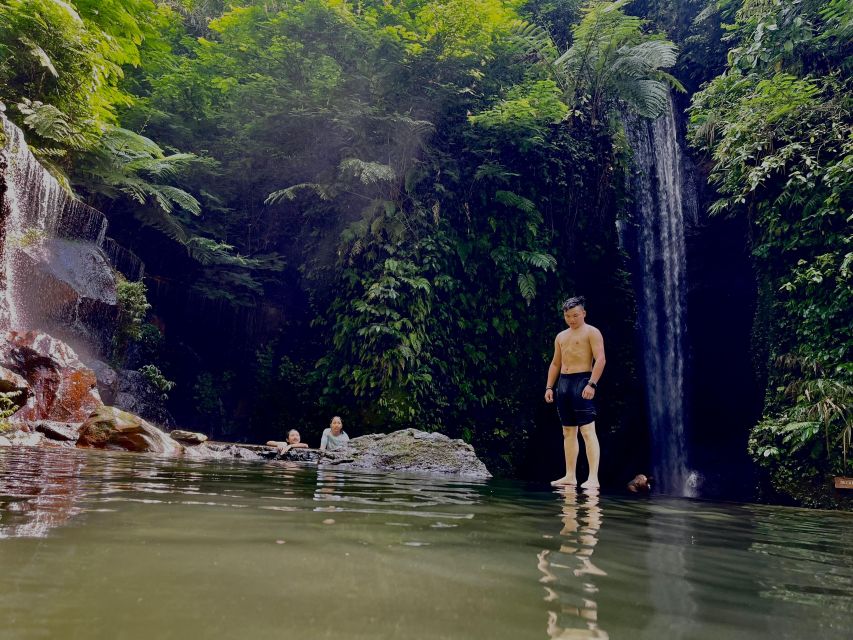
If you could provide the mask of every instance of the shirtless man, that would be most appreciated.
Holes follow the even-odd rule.
[[[598,329],[585,323],[585,298],[573,296],[563,303],[563,312],[565,321],[569,328],[559,333],[555,340],[555,352],[549,368],[545,393],[545,402],[552,403],[555,398],[554,388],[556,383],[557,407],[563,429],[566,475],[550,484],[555,486],[576,485],[576,464],[579,451],[577,432],[579,428],[583,437],[589,465],[589,479],[580,486],[584,488],[599,488],[598,472],[600,455],[600,448],[595,429],[596,410],[593,401],[597,385],[605,367],[605,354],[602,334]]]

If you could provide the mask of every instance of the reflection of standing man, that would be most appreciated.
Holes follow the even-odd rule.
[[[554,356],[549,368],[545,396],[546,403],[554,402],[554,386],[560,376],[556,391],[557,407],[563,429],[566,476],[552,482],[552,485],[576,485],[576,464],[579,451],[577,436],[578,427],[583,437],[589,465],[589,479],[580,486],[587,488],[599,487],[598,473],[600,449],[595,429],[596,412],[593,398],[605,365],[605,358],[603,338],[599,329],[585,323],[585,299],[579,296],[567,299],[563,305],[564,319],[569,328],[556,335]]]

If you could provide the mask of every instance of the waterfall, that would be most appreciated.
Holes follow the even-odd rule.
[[[635,279],[639,296],[639,322],[642,341],[649,420],[652,436],[653,475],[659,488],[665,493],[687,496],[695,495],[697,477],[687,467],[685,394],[686,304],[686,284],[685,217],[691,223],[696,216],[696,201],[677,135],[678,129],[671,99],[667,112],[653,122],[628,115],[624,117],[627,138],[633,153],[628,187],[634,199],[632,221],[636,236],[632,244],[636,265]]]
[[[131,279],[140,280],[144,273],[144,265],[134,254],[106,237],[107,219],[101,212],[76,199],[37,161],[26,144],[23,132],[6,118],[0,110],[0,128],[6,141],[0,151],[0,330],[42,330],[67,339],[73,334],[84,342],[106,348],[115,316],[116,302],[115,270],[123,272]]]
[[[23,330],[37,327],[36,318],[29,318],[22,300],[25,293],[21,284],[23,265],[20,258],[20,249],[36,244],[56,233],[60,213],[71,198],[54,177],[41,166],[30,151],[25,141],[23,132],[4,117],[0,121],[6,140],[5,146],[2,151],[6,165],[4,214],[5,220],[3,239],[3,272],[5,276],[5,295],[8,317],[8,329]],[[27,295],[39,295],[39,292],[29,291]]]
[[[132,252],[119,244],[113,239],[109,237],[105,237],[101,243],[101,247],[108,259],[111,265],[126,276],[128,280],[135,281],[139,281],[143,280],[145,267],[144,263]]]

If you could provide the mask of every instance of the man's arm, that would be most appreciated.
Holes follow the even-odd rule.
[[[559,334],[555,340],[555,349],[553,358],[549,367],[546,385],[545,397],[545,401],[549,403],[553,402],[553,388],[559,375],[561,367],[561,351],[559,343]]]
[[[590,399],[594,397],[596,388],[591,385],[597,385],[603,373],[606,362],[604,347],[603,337],[599,329],[591,328],[589,334],[590,346],[592,350],[594,364],[590,379],[590,383],[585,387],[582,393],[582,397],[586,399]]]

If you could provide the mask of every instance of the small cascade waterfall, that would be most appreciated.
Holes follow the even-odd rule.
[[[677,135],[678,129],[671,99],[668,111],[654,122],[625,115],[626,134],[633,153],[629,187],[634,200],[632,219],[635,237],[632,243],[636,267],[635,279],[639,296],[639,320],[642,342],[649,418],[652,435],[653,474],[657,485],[663,492],[674,495],[693,496],[696,492],[697,476],[689,471],[686,451],[685,370],[686,280],[685,221],[694,222],[697,215],[696,199]]]
[[[120,272],[129,280],[134,281],[140,281],[144,278],[145,264],[135,254],[119,244],[113,239],[109,237],[105,237],[101,243],[101,247],[113,267]]]
[[[145,267],[134,254],[106,237],[107,219],[101,212],[74,198],[41,165],[31,153],[25,141],[23,132],[0,113],[0,122],[6,143],[0,151],[0,330],[23,330],[38,329],[64,335],[73,334],[90,344],[103,346],[109,343],[110,328],[115,317],[116,293],[114,270],[123,271],[130,279],[141,280]]]

